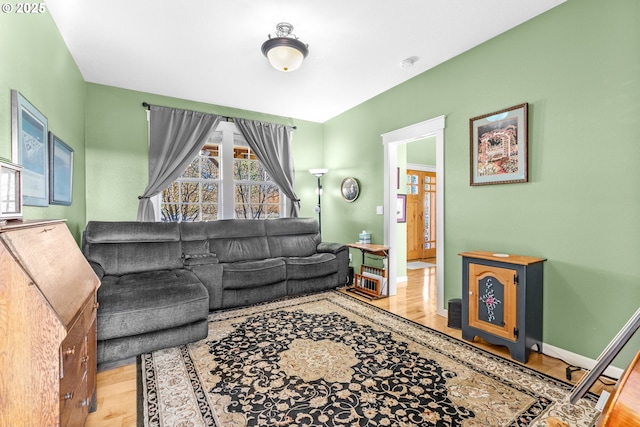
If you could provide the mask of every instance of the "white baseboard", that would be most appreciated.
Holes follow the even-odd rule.
[[[571,365],[583,368],[587,370],[592,370],[597,361],[583,356],[554,346],[549,344],[543,343],[543,354],[560,359]],[[612,378],[619,379],[622,375],[624,369],[612,366],[610,366],[604,371],[604,375]]]
[[[571,365],[574,366],[589,370],[593,369],[597,361],[583,356],[543,342],[542,346],[543,348],[542,354],[562,360]],[[615,379],[619,379],[625,370],[614,366],[613,366],[609,366],[602,374]],[[444,309],[439,311],[438,314],[444,317],[448,317],[448,310]]]

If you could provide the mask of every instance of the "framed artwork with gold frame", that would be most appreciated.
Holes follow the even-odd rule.
[[[470,119],[470,186],[482,185],[528,182],[528,125],[527,121],[528,109],[528,103],[518,105]]]

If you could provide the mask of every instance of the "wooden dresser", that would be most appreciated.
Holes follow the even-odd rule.
[[[96,377],[96,292],[100,282],[87,262],[64,222],[65,221],[12,221],[0,226],[0,427],[17,426],[83,426],[90,408],[95,403]]]

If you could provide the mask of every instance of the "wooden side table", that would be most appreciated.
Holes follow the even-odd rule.
[[[359,274],[355,274],[354,281],[353,292],[360,294],[368,298],[377,299],[386,297],[385,293],[387,282],[387,277],[388,255],[390,247],[381,245],[366,243],[347,243],[347,247],[360,250],[362,254],[362,261]],[[383,268],[369,266],[365,264],[365,255],[367,254],[383,257]]]

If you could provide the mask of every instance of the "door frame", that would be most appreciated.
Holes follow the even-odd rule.
[[[444,316],[448,315],[444,305],[444,139],[445,115],[434,118],[385,133],[381,135],[384,148],[384,244],[390,247],[388,262],[388,283],[389,295],[397,295],[397,254],[394,250],[397,240],[396,199],[397,192],[395,183],[398,164],[397,157],[397,146],[429,137],[436,137],[436,172],[437,176],[436,187],[436,219],[437,223],[436,232],[436,274],[437,314]]]

